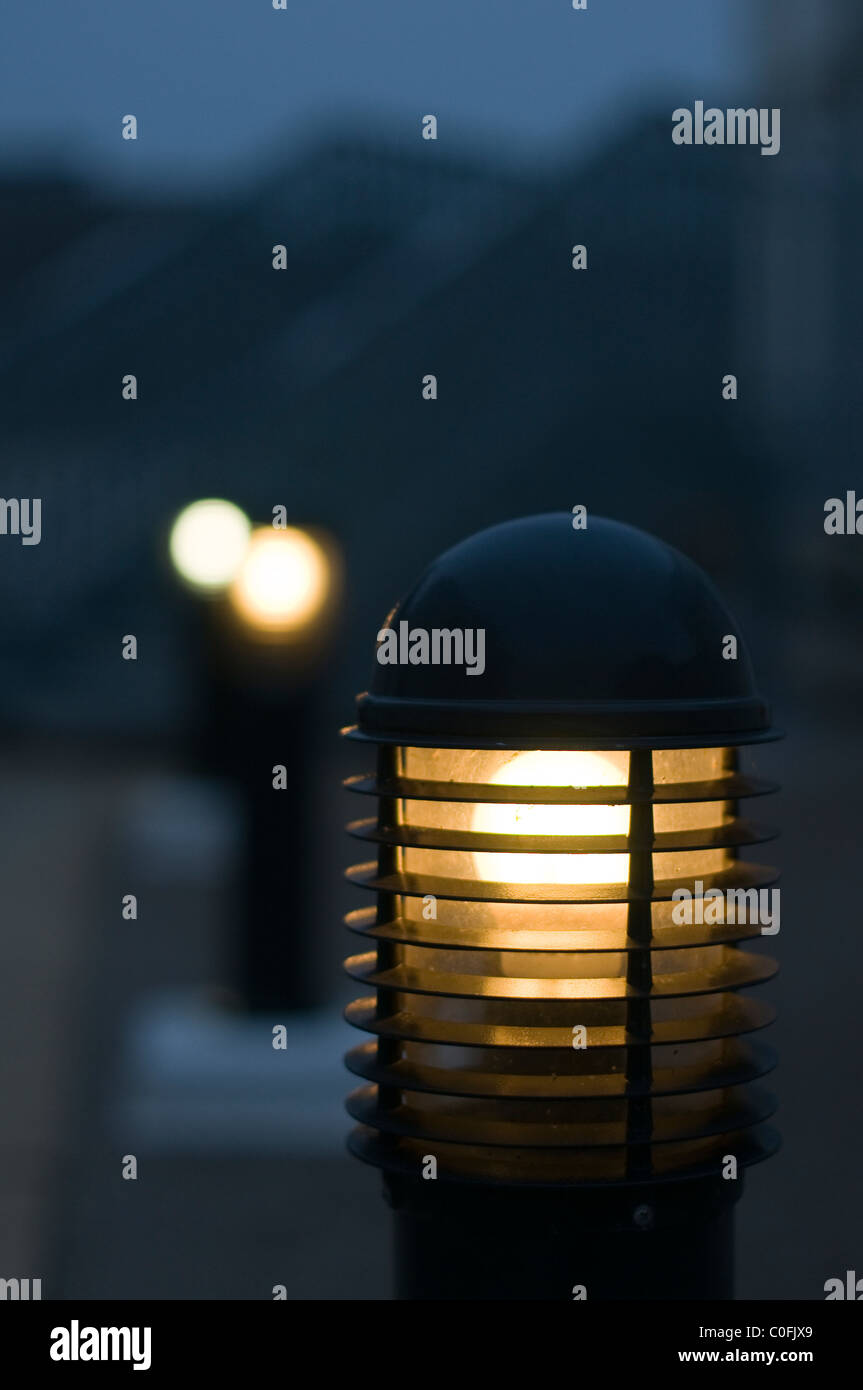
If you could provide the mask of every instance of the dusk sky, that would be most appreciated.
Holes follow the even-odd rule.
[[[64,163],[142,189],[229,184],[301,146],[311,133],[328,123],[343,128],[353,115],[362,127],[372,119],[394,139],[414,137],[421,115],[434,111],[441,123],[440,136],[492,151],[499,160],[529,164],[577,151],[649,98],[758,101],[740,75],[753,72],[741,0],[589,0],[587,12],[574,12],[568,0],[289,0],[287,11],[274,11],[270,0],[47,0],[6,14],[0,50],[0,163]],[[140,127],[136,145],[120,139],[120,120],[135,113]]]

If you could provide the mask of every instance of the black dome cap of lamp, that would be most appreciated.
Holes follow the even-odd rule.
[[[538,515],[497,525],[464,540],[435,560],[385,622],[389,628],[485,630],[485,670],[472,676],[463,665],[377,664],[371,689],[358,699],[358,732],[381,742],[481,747],[534,746],[540,736],[546,746],[590,748],[738,745],[774,738],[766,704],[757,693],[750,661],[731,615],[704,572],[672,547],[628,525],[591,516],[585,530],[574,531],[569,513]],[[723,638],[737,635],[737,660],[723,659]]]

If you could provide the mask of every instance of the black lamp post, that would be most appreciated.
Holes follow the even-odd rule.
[[[316,528],[262,526],[255,528],[235,504],[211,497],[189,505],[175,519],[168,547],[176,573],[197,597],[190,624],[190,640],[201,685],[201,709],[196,728],[197,763],[229,780],[238,794],[242,818],[237,911],[233,915],[227,966],[234,993],[248,1013],[309,1009],[322,1003],[319,955],[310,888],[314,878],[315,816],[312,798],[321,696],[332,653],[341,600],[341,557],[334,540]]]
[[[349,736],[378,746],[376,775],[350,779],[351,790],[377,798],[377,815],[349,827],[377,856],[349,876],[376,895],[376,906],[348,916],[367,949],[348,962],[348,972],[374,993],[348,1008],[349,1021],[373,1036],[346,1059],[365,1084],[350,1097],[353,1153],[382,1169],[395,1220],[399,1296],[411,1299],[726,1298],[732,1296],[732,1211],[746,1166],[773,1152],[772,1099],[756,1082],[774,1065],[773,1053],[751,1037],[774,1016],[766,1005],[742,991],[769,978],[775,965],[739,944],[760,934],[759,894],[776,881],[774,871],[740,859],[738,850],[771,838],[771,831],[738,814],[739,801],[776,789],[739,769],[738,748],[775,737],[733,621],[704,574],[672,548],[628,526],[597,519],[575,532],[569,514],[550,514],[496,526],[453,548],[432,565],[388,621],[401,640],[358,702],[358,723]],[[458,635],[484,633],[484,670],[459,661]]]

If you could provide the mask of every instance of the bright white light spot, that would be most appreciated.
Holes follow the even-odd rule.
[[[191,586],[204,592],[215,592],[228,586],[239,569],[248,545],[251,523],[245,513],[233,503],[219,499],[204,499],[188,505],[177,517],[171,530],[169,549],[172,562],[179,575]]]
[[[474,831],[498,835],[565,836],[615,836],[629,834],[629,806],[517,804],[481,803],[475,809],[472,827]],[[482,853],[474,854],[475,871],[482,879],[508,883],[598,884],[627,882],[630,856],[623,854]],[[625,786],[627,778],[609,758],[593,752],[538,751],[517,754],[492,776],[491,783],[518,786]]]

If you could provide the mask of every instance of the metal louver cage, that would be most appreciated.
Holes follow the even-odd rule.
[[[759,1081],[774,1066],[774,1053],[754,1036],[774,1018],[770,1006],[746,991],[775,974],[775,962],[741,944],[759,935],[758,893],[776,881],[774,870],[739,858],[740,850],[772,839],[773,830],[740,814],[740,803],[777,789],[740,769],[735,746],[626,748],[447,747],[379,743],[376,776],[349,779],[349,790],[377,798],[377,815],[351,823],[350,833],[371,847],[377,858],[350,871],[351,880],[376,895],[376,906],[354,910],[346,922],[365,948],[347,962],[347,971],[371,993],[348,1008],[349,1021],[372,1037],[349,1052],[347,1066],[364,1081],[347,1105],[358,1124],[350,1143],[356,1155],[395,1174],[417,1174],[426,1155],[434,1155],[441,1178],[514,1186],[633,1183],[716,1174],[728,1153],[744,1166],[772,1153],[777,1138],[765,1123],[775,1104]],[[687,921],[679,889],[695,895]],[[349,734],[375,743],[374,733],[349,730]]]

